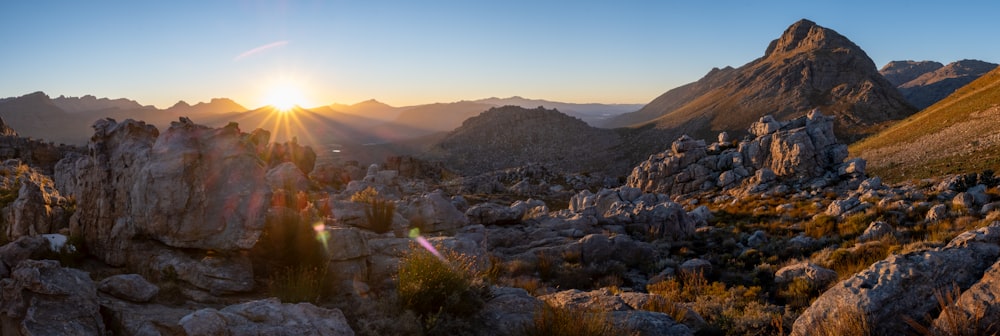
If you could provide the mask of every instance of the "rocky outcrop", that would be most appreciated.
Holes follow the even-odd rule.
[[[220,310],[209,308],[198,310],[182,318],[179,323],[187,335],[195,336],[206,335],[287,335],[353,336],[354,332],[348,324],[341,310],[321,308],[308,303],[284,304],[276,299],[266,299],[228,306]]]
[[[891,256],[872,265],[867,269],[835,285],[820,296],[794,323],[792,335],[807,335],[815,326],[846,317],[850,314],[866,314],[870,325],[874,326],[874,334],[891,334],[910,329],[902,317],[906,316],[918,320],[934,312],[940,306],[934,296],[955,288],[970,295],[956,309],[973,308],[979,294],[987,291],[994,279],[987,271],[1000,259],[1000,223],[995,223],[987,227],[963,233],[942,248]],[[977,285],[971,293],[967,290]]]
[[[158,287],[148,281],[140,275],[136,274],[122,274],[108,277],[100,281],[97,288],[101,291],[122,299],[134,302],[141,303],[150,301],[159,291]]]
[[[663,313],[635,310],[619,295],[615,295],[606,290],[596,290],[588,292],[577,290],[568,290],[538,297],[553,307],[571,309],[584,312],[589,311],[608,312],[610,323],[616,326],[616,330],[631,330],[640,335],[694,335],[689,327],[674,320],[669,316]]]
[[[881,68],[879,71],[892,85],[897,86],[907,83],[925,74],[935,71],[945,66],[943,64],[933,61],[917,61],[907,60],[905,61],[891,61]]]
[[[843,162],[847,155],[847,147],[839,143],[833,133],[833,118],[823,115],[815,109],[806,116],[786,122],[781,122],[767,116],[752,124],[748,131],[754,137],[736,144],[726,143],[715,143],[707,147],[704,141],[682,136],[674,142],[670,150],[654,155],[634,168],[627,180],[627,186],[651,193],[663,193],[675,195],[718,189],[730,189],[740,187],[752,192],[760,192],[768,189],[771,183],[777,179],[799,181],[804,182],[829,175],[852,177],[864,177],[864,161]]]
[[[69,218],[75,208],[75,204],[61,195],[54,187],[54,182],[48,177],[16,160],[9,160],[0,165],[0,190],[3,194],[4,201],[10,203],[0,204],[3,221],[0,223],[0,227],[8,239],[14,240],[20,237],[54,233],[68,227]]]
[[[570,199],[569,211],[578,215],[596,217],[597,222],[604,225],[615,225],[638,226],[639,231],[651,234],[655,237],[685,238],[693,234],[695,229],[695,220],[685,212],[682,206],[671,201],[667,194],[643,193],[641,189],[630,187],[622,187],[615,189],[603,189],[596,194],[584,190]]]
[[[47,260],[42,261],[28,260],[21,262],[12,270],[10,278],[0,279],[0,292],[3,298],[0,302],[0,319],[3,325],[4,334],[29,335],[102,335],[106,331],[100,312],[96,286],[86,272],[69,268],[62,268],[57,261]]]
[[[214,292],[240,291],[252,288],[251,273],[219,278],[214,265],[236,265],[231,272],[242,273],[251,272],[242,252],[254,246],[264,225],[266,211],[271,200],[271,190],[265,181],[265,169],[253,145],[234,123],[219,130],[197,125],[182,117],[161,135],[154,126],[130,120],[119,123],[109,119],[98,121],[94,126],[96,133],[92,139],[89,154],[69,156],[57,165],[56,187],[77,200],[78,209],[70,220],[71,232],[82,237],[93,255],[110,265],[135,267],[146,272],[161,273],[169,266],[185,280]],[[184,253],[170,252],[171,248],[187,249]]]
[[[421,229],[421,232],[429,233],[438,232],[453,232],[457,229],[469,224],[469,219],[460,211],[455,206],[444,194],[441,190],[436,190],[416,198],[398,208],[399,213],[413,226]]]

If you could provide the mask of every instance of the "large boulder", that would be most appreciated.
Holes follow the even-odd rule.
[[[534,315],[541,307],[543,303],[523,289],[504,287],[492,287],[490,297],[478,314],[484,325],[484,335],[521,335],[525,327],[530,326],[534,320]]]
[[[49,178],[36,172],[32,169],[24,166],[29,171],[18,178],[20,185],[17,192],[17,198],[4,209],[4,218],[7,225],[5,232],[9,240],[17,239],[22,236],[55,233],[60,230],[68,227],[69,219],[69,212],[65,209],[70,206],[68,200],[60,195]]]
[[[422,232],[430,233],[443,231],[448,232],[453,231],[469,224],[469,220],[464,213],[458,210],[455,206],[444,194],[442,190],[435,190],[413,200],[399,209],[400,213],[409,221],[411,225],[421,228]]]
[[[92,255],[113,266],[130,266],[142,271],[161,272],[168,266],[189,271],[187,280],[199,279],[195,285],[216,292],[244,291],[252,288],[251,274],[229,274],[221,282],[216,277],[216,269],[209,265],[221,260],[238,265],[229,272],[251,272],[242,252],[254,246],[263,230],[272,192],[265,180],[266,167],[262,163],[256,146],[234,123],[215,129],[197,125],[182,117],[161,135],[155,126],[131,120],[119,123],[108,118],[94,123],[95,134],[90,141],[90,155],[71,155],[56,164],[56,188],[77,199],[77,210],[70,219],[71,233],[82,236]],[[170,249],[185,249],[185,252],[170,253]],[[168,253],[162,257],[151,253]],[[150,249],[150,245],[166,247]],[[210,253],[213,257],[201,258]]]
[[[211,308],[201,309],[183,317],[179,323],[187,334],[192,336],[209,335],[230,335],[235,336],[248,335],[289,335],[352,336],[354,333],[340,309],[321,308],[309,303],[300,303],[296,304],[282,303],[276,299],[272,298],[232,305],[219,310]]]
[[[0,302],[0,319],[4,335],[103,335],[105,330],[97,295],[97,288],[87,273],[74,269],[61,267],[57,261],[47,260],[41,261],[27,260],[18,264],[11,273],[11,277],[0,280],[0,293],[3,298]]]
[[[944,247],[930,250],[890,256],[832,287],[815,300],[811,306],[803,312],[793,325],[792,335],[808,335],[816,326],[849,317],[853,314],[866,314],[875,334],[895,334],[909,329],[902,316],[919,319],[939,308],[935,293],[955,287],[962,291],[981,281],[983,274],[1000,258],[1000,223],[995,223],[987,227],[961,234]]]
[[[98,288],[101,291],[125,300],[141,303],[150,301],[159,291],[158,287],[147,280],[139,274],[121,274],[108,277],[100,281]]]

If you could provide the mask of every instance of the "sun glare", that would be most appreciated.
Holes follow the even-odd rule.
[[[287,84],[283,84],[272,87],[266,96],[265,103],[274,107],[278,110],[284,112],[288,112],[297,106],[301,106],[304,101],[304,97],[301,91],[293,85]]]

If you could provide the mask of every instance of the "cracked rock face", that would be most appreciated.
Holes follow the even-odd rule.
[[[98,121],[94,126],[96,133],[92,139],[88,155],[69,156],[57,165],[56,186],[66,194],[74,196],[78,203],[78,210],[70,220],[71,231],[83,237],[93,254],[113,266],[164,267],[163,263],[149,263],[148,260],[164,260],[159,253],[171,248],[189,249],[192,258],[209,251],[218,254],[213,257],[233,261],[237,265],[250,264],[238,252],[252,248],[261,234],[271,197],[271,190],[265,179],[266,167],[260,158],[253,143],[233,124],[218,129],[195,125],[185,117],[160,134],[154,126],[131,120],[119,123],[109,119]],[[214,292],[249,290],[252,284],[245,283],[252,273],[248,266],[239,272],[251,272],[244,276],[232,275],[225,278],[237,279],[229,282],[218,280],[195,282]],[[211,268],[174,266],[175,271],[185,271],[189,279],[216,278],[200,272],[212,272]],[[185,254],[172,253],[166,259],[174,259]],[[204,263],[198,260],[177,265]]]

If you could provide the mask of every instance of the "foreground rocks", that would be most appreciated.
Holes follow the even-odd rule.
[[[96,286],[85,272],[74,269],[61,267],[58,262],[49,260],[41,261],[27,260],[19,263],[12,271],[10,277],[0,280],[0,293],[4,299],[0,301],[0,320],[3,324],[4,334],[11,333],[23,335],[102,335],[106,329],[100,313]]]

